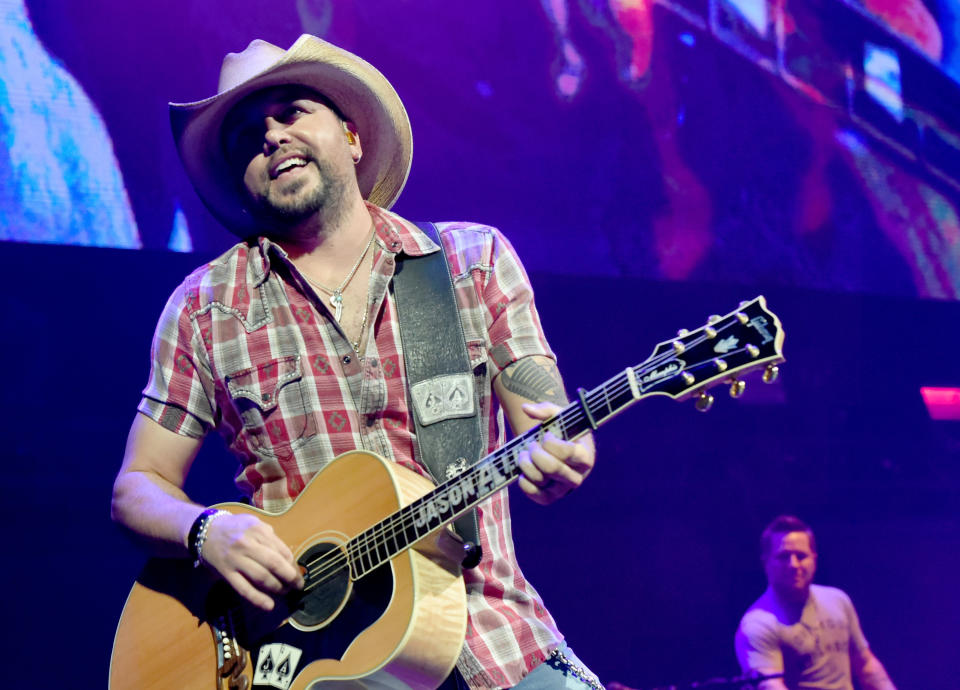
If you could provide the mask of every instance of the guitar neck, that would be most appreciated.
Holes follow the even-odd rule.
[[[681,331],[675,339],[660,343],[650,357],[637,366],[627,368],[591,391],[578,390],[578,398],[552,418],[516,437],[496,451],[354,538],[346,545],[353,578],[361,577],[431,533],[460,516],[494,493],[508,486],[521,475],[517,457],[533,441],[540,441],[548,431],[562,440],[573,440],[608,420],[642,398],[655,394],[666,395],[678,400],[699,393],[738,374],[783,361],[782,350],[783,332],[778,318],[767,310],[763,295],[722,317],[711,317],[706,325],[694,331]]]
[[[552,418],[516,437],[457,476],[450,479],[402,509],[382,520],[350,541],[347,546],[353,578],[361,577],[439,528],[467,512],[488,497],[510,485],[521,476],[518,456],[533,441],[541,441],[547,432],[564,440],[574,440],[622,411],[642,397],[635,368],[628,368],[590,392],[580,391],[579,399],[571,403]]]

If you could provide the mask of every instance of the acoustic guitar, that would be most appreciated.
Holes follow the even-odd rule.
[[[233,513],[252,513],[269,524],[290,547],[304,572],[304,589],[279,598],[269,614],[248,604],[207,568],[194,568],[188,559],[149,559],[129,594],[116,632],[109,677],[111,690],[218,690],[336,688],[436,688],[452,671],[464,641],[467,619],[466,596],[459,566],[436,545],[436,536],[455,518],[519,478],[518,456],[525,446],[548,431],[567,440],[578,438],[646,396],[663,395],[679,400],[696,397],[698,409],[707,409],[713,399],[706,390],[727,381],[735,398],[744,390],[739,375],[762,368],[765,381],[775,379],[784,336],[779,319],[767,309],[762,295],[724,316],[710,317],[707,325],[658,344],[649,359],[626,369],[591,391],[579,389],[577,399],[550,419],[514,439],[438,487],[420,475],[367,451],[341,454],[314,477],[287,511],[275,515],[235,502],[216,506]]]

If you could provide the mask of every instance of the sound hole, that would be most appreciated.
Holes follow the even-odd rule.
[[[317,544],[304,553],[298,561],[306,570],[304,590],[290,593],[281,604],[268,613],[247,606],[241,644],[257,659],[260,647],[270,644],[286,644],[303,651],[302,666],[319,659],[340,659],[357,637],[384,615],[390,602],[394,587],[393,572],[389,561],[351,585],[348,566],[341,546],[331,544]],[[293,624],[282,625],[288,617]]]
[[[304,590],[299,595],[299,599],[292,617],[297,624],[307,627],[319,625],[329,619],[339,608],[348,594],[350,582],[347,556],[338,545],[322,543],[312,547],[297,561],[306,570]]]

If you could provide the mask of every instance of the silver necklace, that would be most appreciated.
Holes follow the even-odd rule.
[[[372,226],[370,238],[363,251],[358,258],[348,274],[340,284],[340,285],[333,289],[327,287],[310,278],[305,272],[301,271],[308,282],[312,285],[331,295],[330,300],[334,308],[334,317],[338,324],[341,320],[343,309],[343,291],[352,279],[372,245],[375,236],[375,232]]]
[[[369,301],[370,291],[369,280],[368,282],[367,291],[364,306],[363,318],[356,341],[350,343],[358,358],[360,355],[360,345],[365,329],[367,323],[370,306]]]

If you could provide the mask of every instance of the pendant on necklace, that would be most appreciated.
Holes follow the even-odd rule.
[[[341,319],[343,309],[342,302],[343,302],[342,293],[339,289],[334,291],[331,297],[331,303],[334,307],[334,318],[339,323]]]

